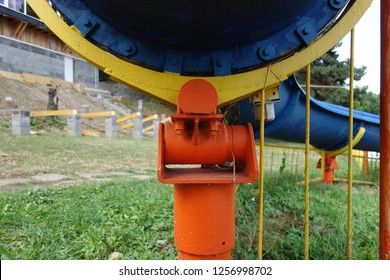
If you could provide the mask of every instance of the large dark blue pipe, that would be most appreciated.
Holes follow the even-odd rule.
[[[243,0],[237,1],[215,0],[95,0],[50,0],[53,5],[71,25],[75,25],[87,39],[116,55],[140,65],[160,71],[167,71],[198,76],[216,76],[233,74],[259,67],[292,54],[302,49],[326,32],[327,28],[332,25],[340,13],[348,10],[348,3],[353,3],[353,0]]]
[[[287,81],[281,83],[280,87],[281,101],[274,103],[276,119],[267,123],[265,129],[265,136],[271,138],[300,143],[305,143],[305,92],[298,84],[294,77],[290,77]],[[311,98],[310,110],[311,116],[311,128],[310,141],[312,145],[320,149],[324,149],[328,151],[334,151],[346,146],[348,142],[349,109],[347,108],[319,101]],[[354,117],[353,126],[354,136],[359,131],[360,127],[364,127],[366,131],[363,137],[360,141],[354,148],[362,150],[379,152],[379,116],[355,110],[353,112]],[[244,123],[251,122],[253,126],[256,138],[259,138],[259,121],[256,121],[253,112],[253,107],[248,100],[239,101],[240,111],[240,121]]]

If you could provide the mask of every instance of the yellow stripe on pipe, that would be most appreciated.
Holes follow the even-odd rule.
[[[356,144],[360,143],[359,142],[362,138],[363,137],[366,130],[364,127],[360,127],[358,132],[356,136],[352,140],[352,149]],[[349,149],[349,145],[346,145],[346,146],[338,150],[330,152],[325,152],[328,154],[332,156],[336,156],[344,153]]]

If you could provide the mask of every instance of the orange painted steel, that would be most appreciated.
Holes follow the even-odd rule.
[[[174,235],[175,245],[178,249],[179,259],[230,259],[231,251],[234,246],[235,229],[234,214],[235,216],[234,197],[235,189],[233,184],[175,184],[174,189],[174,219],[175,223],[174,230]]]
[[[258,172],[253,132],[250,124],[243,126],[227,126],[222,123],[223,115],[216,114],[218,99],[217,91],[209,82],[199,79],[195,79],[188,82],[181,88],[178,99],[177,114],[171,114],[172,123],[160,124],[158,150],[158,164],[157,177],[161,183],[174,184],[174,235],[175,245],[178,249],[178,259],[202,260],[209,259],[230,259],[231,251],[234,246],[234,202],[235,184],[253,182],[257,180]]]
[[[381,3],[381,83],[380,106],[380,214],[379,237],[380,241],[379,252],[379,258],[385,260],[390,260],[390,0],[382,0]]]
[[[325,154],[325,169],[323,181],[327,184],[328,184],[332,185],[334,180],[334,170],[337,169],[338,169],[338,165],[336,161],[336,156],[332,156],[328,154]],[[321,163],[323,159],[320,159],[317,164],[316,168],[321,168]]]

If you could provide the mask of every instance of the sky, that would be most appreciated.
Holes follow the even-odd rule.
[[[374,0],[370,7],[355,27],[355,67],[360,67],[363,65],[367,67],[365,74],[361,81],[355,82],[355,86],[368,86],[369,90],[375,93],[379,94],[380,90],[380,0]],[[339,54],[339,60],[344,60],[350,57],[350,33],[342,41],[342,46],[337,50]]]

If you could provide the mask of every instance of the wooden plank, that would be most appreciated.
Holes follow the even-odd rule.
[[[144,123],[158,118],[158,115],[156,114],[153,115],[142,119],[143,124]],[[121,127],[124,129],[126,129],[134,126],[134,123],[129,123],[131,124],[126,124]]]
[[[73,115],[77,114],[77,110],[52,110],[50,111],[34,111],[30,112],[30,116],[33,117],[39,117],[56,116],[62,116]]]
[[[122,129],[125,129],[130,128],[134,126],[134,123],[128,123],[130,124],[126,124],[122,126]]]
[[[144,133],[146,132],[154,129],[154,125],[151,125],[143,129],[143,133]],[[172,119],[169,117],[161,121],[162,123],[166,123],[170,121]]]
[[[84,113],[80,114],[80,117],[83,118],[91,118],[106,117],[110,117],[115,115],[115,112],[113,111],[108,111],[104,112],[98,112]]]
[[[154,126],[155,125],[151,125],[143,129],[143,133],[147,132],[148,131],[153,130]]]
[[[148,117],[143,118],[142,121],[144,123],[158,118],[158,115],[156,114],[153,115]]]
[[[122,117],[118,119],[117,120],[117,124],[123,123],[124,122],[128,120],[130,120],[138,116],[140,116],[140,113],[138,112],[134,113],[133,113],[129,115]]]
[[[166,123],[171,121],[171,118],[169,117],[166,118],[161,121],[161,122],[165,124]]]

